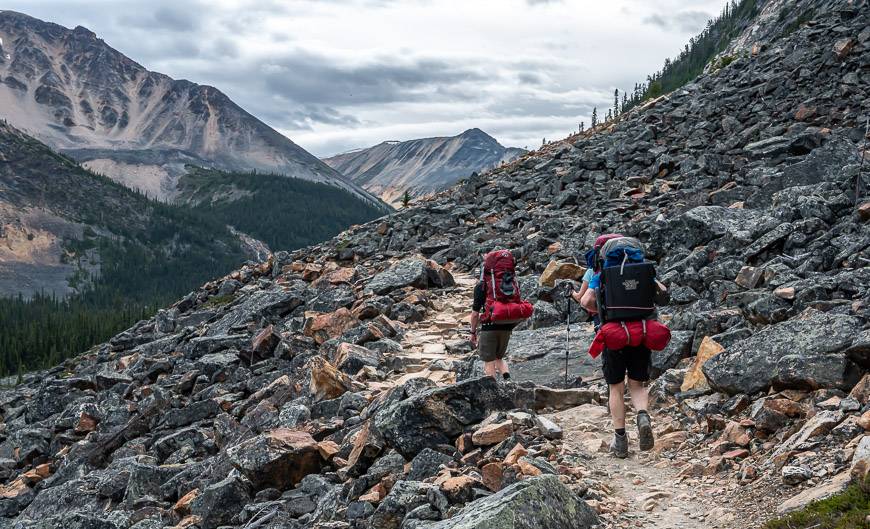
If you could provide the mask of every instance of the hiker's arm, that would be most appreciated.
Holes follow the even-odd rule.
[[[477,345],[478,338],[477,334],[479,325],[479,313],[475,311],[472,311],[470,321],[470,330],[471,334],[470,341],[475,348]]]
[[[589,285],[587,281],[583,281],[580,290],[571,293],[572,298],[578,303],[581,303],[582,299],[584,295],[588,290],[588,285]]]
[[[654,301],[656,305],[663,306],[668,305],[670,301],[670,295],[667,287],[662,283],[655,279],[655,283],[656,291]]]
[[[596,314],[598,311],[597,307],[596,292],[594,289],[587,289],[583,295],[580,301],[581,306],[585,309],[592,314]]]

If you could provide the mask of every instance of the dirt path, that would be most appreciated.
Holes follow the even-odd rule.
[[[679,477],[675,462],[655,453],[638,453],[633,413],[628,418],[632,452],[628,459],[621,460],[608,455],[607,448],[612,432],[608,409],[605,405],[588,404],[550,415],[564,430],[563,449],[568,457],[576,459],[588,477],[601,485],[599,500],[592,500],[602,512],[608,528],[681,529],[711,528],[732,529],[742,525],[729,506],[729,484],[724,485],[722,480],[687,478]],[[474,276],[454,272],[456,286],[431,299],[433,306],[423,321],[409,325],[402,343],[405,351],[401,357],[407,373],[388,380],[389,385],[399,384],[411,378],[427,377],[439,384],[454,383],[454,373],[446,369],[447,365],[461,356],[450,352],[460,350],[466,339],[474,281]],[[654,412],[654,424],[659,435],[669,432],[666,419],[657,417]]]
[[[549,416],[564,429],[564,450],[570,453],[588,457],[583,463],[591,478],[604,484],[607,489],[599,502],[610,527],[617,528],[631,527],[665,529],[730,528],[736,527],[736,518],[727,504],[727,496],[721,485],[703,485],[694,480],[680,477],[671,460],[662,457],[656,452],[642,453],[637,450],[637,437],[633,413],[627,419],[631,453],[628,459],[622,460],[611,456],[607,451],[612,434],[607,406],[588,404]]]

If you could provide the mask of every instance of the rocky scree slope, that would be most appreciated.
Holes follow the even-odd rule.
[[[174,196],[176,179],[188,164],[242,172],[254,170],[333,184],[351,191],[367,201],[373,198],[312,155],[238,106],[216,88],[174,79],[148,70],[109,46],[92,32],[80,26],[72,30],[11,11],[0,11],[0,117],[98,172],[155,197],[170,199]]]
[[[474,376],[477,368],[465,342],[444,344],[457,360],[426,367],[453,373],[459,382],[436,387],[426,378],[393,383],[406,368],[402,325],[426,317],[433,301],[451,289],[451,270],[474,270],[481,250],[510,247],[519,259],[523,289],[536,303],[535,328],[563,323],[565,281],[539,287],[539,275],[551,261],[572,258],[602,232],[618,230],[644,239],[674,300],[661,314],[675,333],[671,347],[654,356],[658,464],[676,465],[687,483],[724,484],[720,498],[749,498],[737,526],[755,526],[781,503],[788,508],[833,490],[870,469],[868,346],[870,207],[854,197],[870,76],[870,41],[865,2],[821,2],[811,21],[744,51],[733,63],[608,125],[550,146],[379,221],[354,228],[319,246],[281,254],[203,286],[163,312],[52,371],[26,376],[23,384],[0,392],[1,527],[53,527],[73,521],[80,527],[275,527],[484,528],[511,519],[514,527],[588,527],[599,519],[619,527],[620,515],[609,507],[608,489],[582,470],[584,458],[600,458],[599,446],[563,448],[558,427],[538,412],[600,401],[604,388],[556,390],[526,383],[503,385]]]
[[[413,198],[433,194],[474,173],[483,171],[513,160],[525,152],[521,149],[503,147],[493,138],[479,129],[470,129],[457,136],[420,139],[400,142],[385,142],[370,148],[357,150],[324,159],[326,163],[354,182],[393,205],[400,205],[406,192]]]

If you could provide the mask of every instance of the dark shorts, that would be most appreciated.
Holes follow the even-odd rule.
[[[603,354],[602,367],[605,380],[610,385],[618,384],[624,382],[626,375],[633,380],[644,382],[649,380],[649,369],[651,357],[651,352],[648,348],[642,347],[627,347],[623,349],[615,351],[605,350]]]
[[[478,351],[480,358],[485,362],[489,362],[502,359],[504,358],[512,331],[508,330],[483,330],[479,332]]]

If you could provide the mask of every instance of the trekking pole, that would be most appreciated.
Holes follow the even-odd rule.
[[[568,367],[569,361],[570,339],[570,330],[571,308],[571,292],[568,295],[568,306],[566,322],[566,342],[565,365],[564,386],[566,390],[568,387]]]
[[[858,207],[860,189],[860,185],[863,179],[863,169],[866,156],[866,152],[868,147],[868,135],[870,135],[870,117],[868,117],[865,127],[864,145],[862,151],[861,162],[858,173],[856,177],[855,200],[855,207]]]

